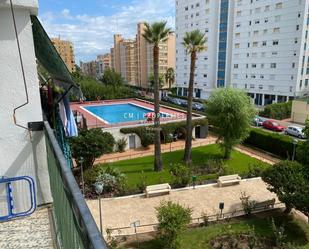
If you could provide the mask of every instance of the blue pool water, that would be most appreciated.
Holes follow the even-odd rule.
[[[153,110],[151,110],[138,106],[128,103],[126,104],[102,105],[96,106],[89,106],[83,107],[87,110],[93,114],[106,121],[111,124],[118,123],[128,122],[142,120],[146,120],[145,115],[146,113],[153,112]],[[161,113],[161,117],[165,117],[169,115]]]

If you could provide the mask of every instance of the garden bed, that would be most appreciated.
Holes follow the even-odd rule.
[[[251,248],[258,249],[262,248],[265,249],[285,248],[283,247],[276,246],[276,237],[278,239],[274,232],[275,229],[283,229],[284,236],[280,242],[281,243],[285,244],[286,248],[309,249],[309,226],[305,222],[297,220],[291,216],[286,215],[280,211],[276,211],[274,212],[267,212],[253,215],[249,218],[238,218],[205,227],[193,228],[186,231],[181,235],[180,242],[181,247],[178,249],[202,249],[225,248],[245,249],[250,248],[247,244],[254,243],[251,241],[255,240],[255,245]],[[161,249],[162,245],[154,238],[155,234],[153,232],[151,240],[149,235],[141,236],[139,237],[141,241],[139,249]],[[131,241],[124,243],[123,248],[129,248],[133,249],[138,248],[136,243]],[[273,220],[276,228],[273,228],[272,222]]]

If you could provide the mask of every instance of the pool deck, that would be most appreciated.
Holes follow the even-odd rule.
[[[76,103],[72,102],[71,105],[71,109],[83,115],[87,122],[87,127],[92,128],[100,127],[105,128],[118,127],[122,127],[147,124],[145,125],[150,125],[152,124],[147,122],[142,120],[136,121],[117,123],[113,124],[109,124],[100,119],[83,108],[81,108],[86,106],[105,105],[113,105],[118,104],[131,103],[141,107],[148,108],[153,110],[154,107],[152,103],[147,101],[136,99],[124,99],[122,100],[115,100],[93,101],[80,103],[80,102]],[[178,120],[180,121],[186,119],[186,112],[181,110],[169,107],[163,106],[161,104],[160,112],[167,113],[173,116],[171,117],[161,118],[161,123]],[[194,117],[203,117],[198,115],[197,115]]]

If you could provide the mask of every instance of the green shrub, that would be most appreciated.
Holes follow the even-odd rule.
[[[180,96],[176,94],[168,94],[169,97],[177,98],[180,99],[187,100],[188,98],[184,96]],[[194,98],[193,101],[196,102],[203,104],[206,104],[207,102],[205,100],[199,99]]]
[[[190,223],[191,219],[192,209],[183,207],[179,204],[169,201],[167,202],[161,202],[160,206],[156,208],[157,214],[157,218],[159,222],[158,231],[158,238],[162,244],[161,248],[172,249],[180,249],[179,239],[180,235],[185,231],[188,224]]]
[[[244,143],[255,147],[271,153],[283,158],[289,158],[292,156],[293,152],[293,146],[294,146],[291,138],[287,136],[264,131],[261,129],[252,128],[249,136],[244,142]]]
[[[185,165],[178,163],[174,164],[172,164],[170,170],[172,176],[173,174],[174,178],[173,185],[176,187],[186,187],[189,183],[191,180],[191,172],[189,168]]]
[[[262,163],[258,162],[257,163],[253,163],[249,164],[249,170],[246,176],[249,178],[260,177],[261,177],[264,171],[264,167]]]
[[[118,153],[119,152],[124,152],[127,145],[127,140],[126,138],[122,138],[118,140],[117,139],[116,145]]]
[[[291,116],[292,105],[292,101],[288,101],[290,102],[282,103],[276,103],[265,106],[264,110],[260,112],[260,115],[264,117],[276,119],[280,120],[290,118]]]

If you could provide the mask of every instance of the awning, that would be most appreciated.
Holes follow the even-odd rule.
[[[59,85],[66,90],[73,88],[75,88],[75,93],[81,94],[79,87],[75,83],[72,78],[70,73],[62,59],[55,48],[40,22],[37,17],[32,15],[31,17],[33,34],[35,51],[36,58],[49,74],[55,81]]]

